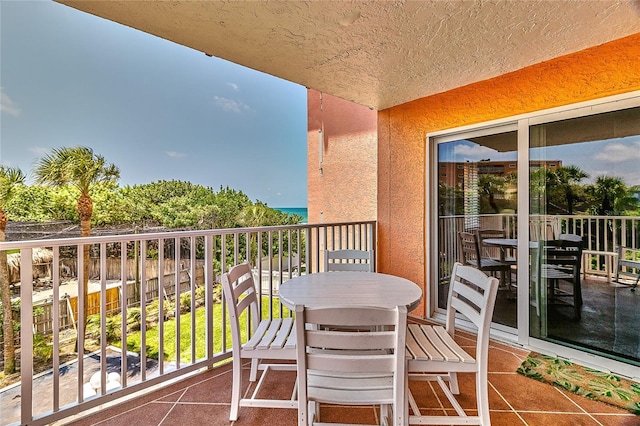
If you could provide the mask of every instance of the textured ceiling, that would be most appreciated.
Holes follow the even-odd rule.
[[[576,1],[522,0],[500,1],[373,1],[359,2],[337,1],[246,1],[85,1],[59,0],[59,2],[229,61],[379,110],[493,77],[553,58],[640,32],[640,1]]]

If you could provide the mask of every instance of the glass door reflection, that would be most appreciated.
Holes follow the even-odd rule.
[[[516,239],[517,185],[517,134],[514,128],[506,126],[489,130],[482,134],[475,133],[456,138],[437,141],[438,175],[438,226],[439,264],[438,307],[445,309],[448,289],[448,278],[454,261],[475,263],[488,274],[498,277],[501,283],[492,322],[512,328],[517,328],[517,305],[515,248],[485,243],[485,239]],[[473,244],[477,244],[477,256],[473,254]],[[462,249],[467,243],[469,250]]]

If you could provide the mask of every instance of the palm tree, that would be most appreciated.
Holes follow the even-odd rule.
[[[103,182],[116,182],[119,177],[119,169],[113,164],[107,164],[102,156],[95,154],[91,148],[85,147],[63,147],[54,150],[48,155],[40,159],[36,165],[35,172],[36,180],[38,184],[60,187],[71,185],[81,192],[77,202],[77,210],[80,221],[81,236],[86,237],[91,235],[91,219],[93,211],[93,202],[89,192],[94,185]],[[84,319],[87,320],[88,306],[89,252],[89,245],[83,245],[84,256],[83,269]]]
[[[7,260],[7,252],[3,250],[0,253],[0,290],[3,309],[4,366],[4,372],[6,375],[14,373],[16,369],[12,311],[9,278]],[[24,183],[25,177],[19,168],[0,166],[0,241],[5,241],[5,233],[8,219],[4,208],[11,198],[15,187]]]
[[[590,176],[577,166],[570,165],[558,168],[553,173],[555,179],[555,183],[562,189],[566,198],[568,214],[572,216],[574,206],[576,199],[576,195],[575,190],[579,183],[584,179]]]
[[[599,204],[595,209],[597,215],[614,215],[626,208],[629,201],[629,189],[622,179],[618,177],[606,176],[599,176],[594,184],[588,188],[589,192],[596,200]]]

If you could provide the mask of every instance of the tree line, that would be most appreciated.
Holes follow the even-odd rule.
[[[297,224],[303,219],[299,216],[287,214],[271,208],[259,201],[253,202],[241,191],[225,187],[216,192],[212,188],[177,180],[161,181],[145,184],[121,187],[117,184],[121,172],[115,164],[107,162],[104,157],[96,153],[89,147],[59,147],[38,160],[32,172],[36,183],[27,186],[25,173],[17,167],[0,166],[0,242],[4,241],[8,220],[46,222],[65,220],[80,222],[80,236],[90,236],[92,227],[107,226],[151,227],[158,226],[175,229],[213,229]],[[11,300],[6,251],[0,251],[0,295],[3,308],[4,374],[11,374],[16,371]],[[89,245],[84,245],[84,279],[83,286],[86,321],[89,268]]]
[[[570,165],[552,169],[544,168],[532,169],[530,173],[530,206],[532,214],[567,215],[577,214],[605,216],[640,215],[640,203],[638,197],[640,193],[640,185],[627,185],[622,177],[602,175],[597,177],[592,184],[582,183],[591,176],[576,166]],[[484,215],[517,211],[517,173],[511,173],[504,176],[491,174],[479,174],[478,182],[479,213]],[[464,215],[464,188],[450,186],[440,181],[439,188],[439,197],[440,215]]]
[[[260,201],[252,202],[243,191],[221,186],[217,192],[209,187],[178,180],[162,180],[157,182],[121,187],[115,182],[100,182],[93,185],[88,193],[92,201],[93,207],[90,223],[92,227],[105,227],[118,226],[163,227],[175,229],[216,229],[255,226],[289,225],[299,223],[303,218],[296,215],[291,215],[269,207]],[[10,220],[22,222],[40,222],[71,221],[78,222],[80,218],[77,205],[81,192],[77,187],[66,185],[56,187],[22,184],[15,187],[11,198],[5,203],[2,209]]]

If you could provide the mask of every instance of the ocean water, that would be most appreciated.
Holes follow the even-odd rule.
[[[300,216],[304,218],[303,219],[302,223],[307,223],[308,221],[308,217],[307,208],[299,207],[274,207],[274,209],[290,214],[295,214]]]

